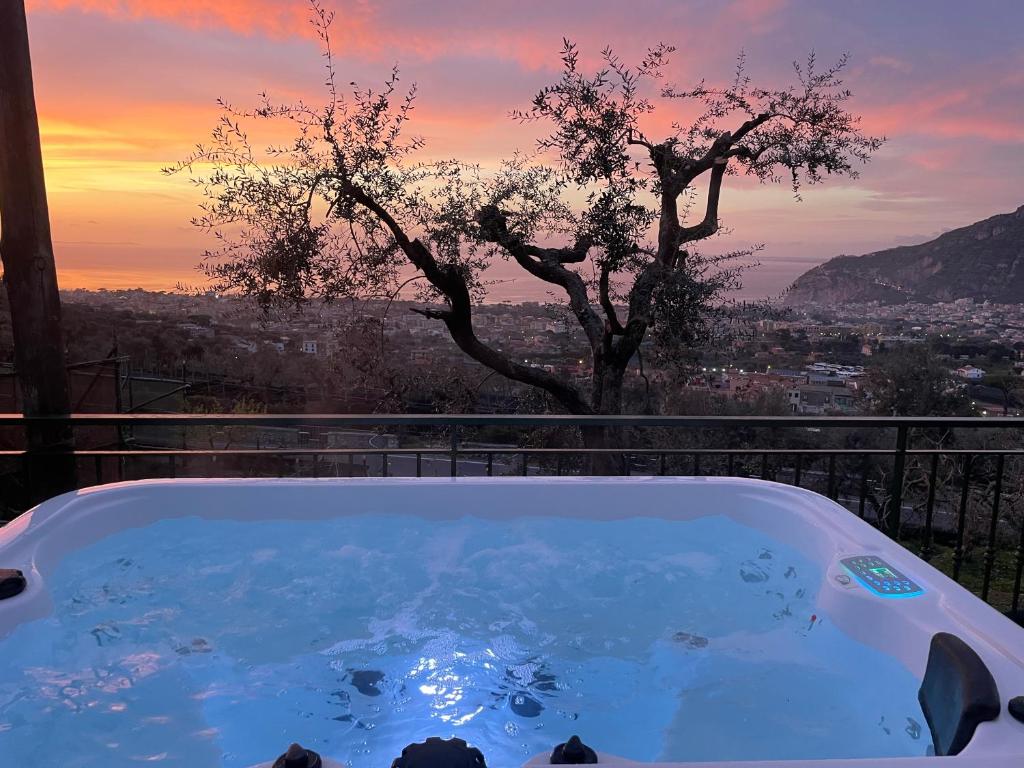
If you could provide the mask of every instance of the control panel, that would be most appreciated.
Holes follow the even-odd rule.
[[[859,555],[845,558],[840,561],[847,571],[872,593],[884,598],[902,598],[919,596],[924,592],[923,588],[882,559],[873,555]]]

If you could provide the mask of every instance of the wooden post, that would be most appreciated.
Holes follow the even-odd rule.
[[[71,411],[59,298],[47,206],[38,123],[34,95],[24,0],[1,0],[0,5],[0,248],[12,322],[16,372],[25,416],[67,416]],[[29,423],[25,433],[30,456],[27,464],[29,502],[36,502],[76,487],[74,458],[66,452],[73,446],[69,423]]]

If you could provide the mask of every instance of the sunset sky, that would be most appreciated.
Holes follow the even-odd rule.
[[[848,50],[853,60],[846,79],[866,131],[887,136],[889,141],[858,181],[839,180],[810,190],[798,204],[787,188],[740,184],[723,192],[721,218],[734,232],[729,243],[766,242],[761,267],[746,278],[745,296],[773,295],[809,266],[841,253],[859,253],[929,239],[942,231],[1024,205],[1024,3],[1017,0],[554,0],[480,1],[323,0],[338,13],[334,31],[341,81],[379,82],[396,62],[420,90],[413,131],[427,138],[429,156],[489,162],[531,145],[535,134],[506,117],[557,74],[561,38],[576,40],[587,59],[609,44],[629,60],[660,40],[678,47],[668,78],[682,85],[729,78],[737,51],[745,48],[750,73],[758,84],[788,84],[791,63],[813,48],[824,62]],[[56,254],[62,287],[141,287],[159,289],[200,282],[195,267],[206,240],[188,224],[198,198],[184,177],[167,178],[158,172],[207,136],[217,116],[217,96],[245,106],[262,90],[281,98],[319,98],[323,77],[305,0],[29,0],[29,25]],[[539,298],[544,292],[524,279],[503,285],[499,298]]]

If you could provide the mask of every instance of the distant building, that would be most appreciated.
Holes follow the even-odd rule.
[[[318,354],[319,344],[317,340],[303,340],[301,346],[301,351],[306,354],[316,355]]]
[[[789,369],[784,369],[780,368],[778,369],[770,369],[773,375],[789,379],[799,380],[806,383],[808,375],[805,371],[800,371]]]
[[[849,413],[855,410],[855,397],[853,392],[845,386],[836,386],[807,384],[791,388],[788,393],[789,403],[794,413],[805,415],[817,415],[829,413]]]
[[[234,349],[244,351],[248,353],[252,353],[256,352],[258,346],[256,342],[236,336],[230,336],[229,339]]]
[[[956,369],[955,373],[958,377],[966,380],[975,381],[981,380],[985,375],[986,372],[982,369],[968,365]]]

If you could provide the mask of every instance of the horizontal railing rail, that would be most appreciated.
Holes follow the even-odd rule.
[[[723,475],[762,478],[817,490],[859,515],[999,608],[1020,611],[1024,566],[1024,418],[831,416],[625,416],[426,414],[89,414],[52,417],[0,414],[0,501],[19,496],[31,499],[33,484],[55,455],[74,457],[79,487],[111,481],[155,477],[218,476],[426,476],[559,475],[592,473],[634,475]],[[28,450],[25,435],[35,427],[69,426],[76,439],[76,449]],[[583,444],[582,434],[598,430],[606,437],[599,447]],[[18,504],[6,501],[7,515],[18,512]]]
[[[155,425],[254,425],[277,426],[315,425],[354,426],[548,426],[675,427],[716,426],[867,428],[927,428],[1024,429],[1024,417],[901,417],[879,416],[648,416],[616,415],[422,414],[236,414],[176,413],[142,414],[136,413],[90,414],[73,414],[65,416],[29,416],[7,413],[0,415],[0,426],[56,422],[82,426],[124,426],[143,423]]]

